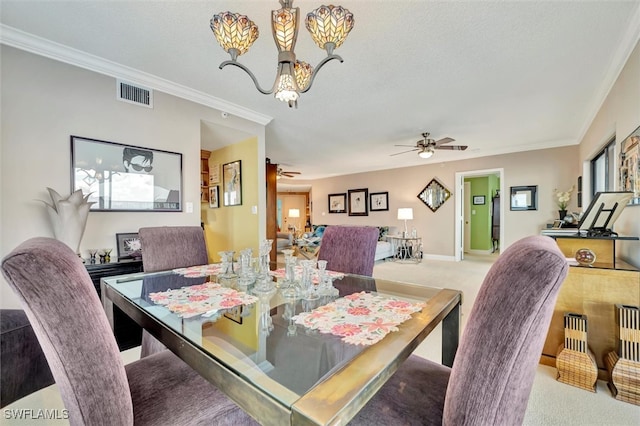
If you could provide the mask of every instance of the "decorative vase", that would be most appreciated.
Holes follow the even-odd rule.
[[[564,219],[567,215],[567,210],[560,210],[558,211],[559,215],[559,219],[561,220],[565,220]]]
[[[47,211],[52,225],[55,238],[69,246],[74,252],[78,253],[80,244],[85,228],[91,205],[96,203],[88,201],[89,195],[83,196],[82,190],[77,190],[70,194],[67,198],[63,198],[61,195],[51,188],[47,189],[52,200],[52,204],[43,201],[47,207]]]
[[[581,265],[586,266],[592,266],[596,259],[595,253],[591,250],[587,248],[581,248],[576,251],[575,256],[576,261]]]

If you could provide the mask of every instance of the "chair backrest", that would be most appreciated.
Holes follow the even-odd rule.
[[[146,227],[138,229],[141,243],[143,268],[145,272],[151,272],[207,264],[208,260],[207,252],[203,229],[198,226],[167,226],[163,227]]]
[[[324,231],[318,255],[318,260],[327,260],[327,269],[333,271],[363,275],[372,277],[376,247],[379,235],[379,229],[374,227],[332,226],[328,226]]]
[[[568,263],[553,239],[542,236],[533,236],[519,240],[508,248],[496,261],[486,276],[469,316],[452,369],[445,400],[443,419],[444,425],[485,424],[522,424],[536,369],[553,313],[559,289],[567,274]]]
[[[127,378],[115,338],[89,275],[80,258],[65,244],[55,239],[38,237],[25,241],[5,257],[2,262],[2,273],[20,300],[46,357],[69,415],[71,425],[103,424],[108,419],[109,424],[133,424],[133,407]]]

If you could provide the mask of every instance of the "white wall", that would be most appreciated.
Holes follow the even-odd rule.
[[[619,76],[595,117],[581,142],[578,160],[581,167],[592,159],[614,135],[616,139],[616,155],[619,155],[621,142],[640,125],[640,42],[635,47]],[[621,235],[640,236],[640,206],[629,206],[622,212],[613,229]],[[640,242],[636,241],[626,242],[621,240],[617,245],[617,255],[640,268]],[[615,190],[620,190],[619,182],[616,182]],[[588,185],[590,179],[586,178],[584,182]],[[619,159],[616,159],[616,164],[619,169]]]
[[[193,203],[193,213],[155,212],[91,212],[80,248],[83,254],[89,248],[116,248],[115,234],[121,232],[136,232],[141,226],[186,225],[200,225],[200,173],[201,119],[214,123],[220,121],[220,111],[216,110],[155,91],[153,109],[133,105],[116,100],[116,80],[112,78],[1,45],[1,105],[2,109],[1,126],[1,213],[0,218],[1,256],[6,255],[22,241],[35,236],[53,236],[44,206],[39,200],[50,200],[45,187],[51,187],[63,195],[70,194],[70,134],[138,146],[183,153],[183,203]],[[0,284],[0,307],[19,307],[17,301],[4,280]],[[264,155],[264,127],[251,123],[246,126],[258,132]],[[266,197],[262,189],[261,200]]]
[[[416,197],[435,176],[453,193],[455,189],[455,172],[504,168],[504,184],[507,194],[510,186],[538,185],[538,211],[509,211],[507,200],[504,214],[505,232],[505,241],[501,242],[502,249],[524,236],[536,234],[558,215],[553,194],[555,188],[568,188],[577,181],[579,173],[575,160],[578,146],[567,147],[501,155],[451,162],[335,177],[313,181],[313,203],[312,224],[349,224],[404,227],[404,221],[397,221],[397,208],[412,207],[414,211],[414,220],[408,222],[408,228],[414,227],[423,239],[423,249],[426,255],[454,257],[455,204],[453,196],[434,213]],[[389,212],[369,212],[368,216],[352,216],[328,213],[328,194],[345,192],[360,188],[367,188],[369,192],[389,192]],[[570,210],[576,210],[575,195],[570,205]]]

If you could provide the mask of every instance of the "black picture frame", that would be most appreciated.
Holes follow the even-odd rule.
[[[219,185],[209,186],[209,207],[212,208],[219,208]]]
[[[71,135],[71,192],[81,189],[88,202],[92,202],[91,211],[164,212],[182,212],[182,154],[173,152]]]
[[[139,259],[141,256],[142,247],[141,246],[139,236],[137,232],[132,232],[128,233],[116,233],[116,237],[117,255],[118,261],[130,259]],[[137,248],[135,242],[137,242]]]
[[[473,205],[483,205],[486,203],[484,195],[477,195],[473,196]]]
[[[388,192],[378,192],[374,193],[369,193],[369,209],[371,212],[376,211],[389,211],[389,197]]]
[[[637,182],[640,175],[640,127],[638,127],[626,138],[620,143],[619,164],[619,191],[631,191],[633,194],[627,205],[632,206],[636,206],[640,205],[640,188]]]
[[[537,186],[512,186],[510,189],[510,210],[515,211],[520,211],[537,210]]]
[[[348,216],[368,216],[368,189],[364,188],[348,190]]]
[[[347,193],[335,193],[328,195],[328,209],[329,213],[346,213],[346,207]]]
[[[241,174],[242,176],[241,160],[237,160],[223,165],[223,202],[224,206],[235,206],[242,205],[242,185]]]
[[[242,311],[243,313],[243,305],[239,305],[234,307],[227,310],[223,315],[225,317],[230,320],[239,324],[243,323]]]

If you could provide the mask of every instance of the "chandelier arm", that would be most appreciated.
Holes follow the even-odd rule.
[[[301,90],[301,93],[306,93],[311,87],[317,74],[322,67],[328,62],[335,59],[340,61],[340,63],[344,62],[340,55],[331,54],[333,55],[329,55],[322,60],[314,69],[308,86],[303,90]]]
[[[221,69],[228,65],[232,65],[238,67],[244,71],[250,76],[253,81],[255,86],[258,91],[264,94],[272,94],[274,90],[274,87],[267,91],[261,87],[253,73],[245,66],[237,61],[232,60],[228,60],[220,63],[219,69]]]

